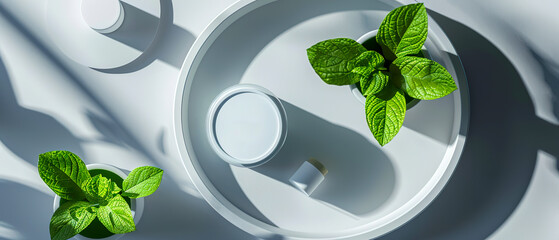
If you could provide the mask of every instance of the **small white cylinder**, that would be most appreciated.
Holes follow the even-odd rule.
[[[110,33],[116,31],[122,24],[124,20],[124,9],[120,1],[121,0],[82,0],[81,6],[81,10],[82,16],[84,20],[91,28],[100,33]]]
[[[321,163],[314,159],[309,160],[304,162],[292,176],[289,180],[292,185],[308,196],[310,196],[312,193],[320,184],[325,178],[327,171],[325,167]]]

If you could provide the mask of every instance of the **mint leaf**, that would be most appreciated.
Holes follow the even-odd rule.
[[[401,74],[404,80],[401,87],[410,96],[417,99],[430,100],[440,98],[445,96],[457,89],[457,87],[452,77],[444,67],[434,61],[424,58],[408,56],[404,57],[398,58],[393,62],[393,64]]]
[[[114,195],[119,193],[121,189],[113,182],[109,179],[104,177],[100,174],[99,174],[85,182],[82,188],[88,201],[94,203],[98,203],[105,206],[108,202],[108,200],[114,197]]]
[[[359,82],[364,96],[377,93],[383,89],[388,82],[388,77],[384,78],[386,74],[381,74],[379,70],[386,70],[384,67],[385,61],[381,54],[374,51],[366,51],[361,54],[357,59],[357,66],[352,71],[352,78]]]
[[[370,76],[369,78],[363,79],[362,79],[360,83],[363,95],[366,97],[367,96],[379,93],[381,91],[387,86],[390,79],[388,74],[384,71],[374,71]]]
[[[365,109],[368,125],[375,138],[382,147],[392,140],[399,131],[403,123],[406,111],[406,101],[404,95],[401,91],[390,85],[378,94],[367,96]]]
[[[111,193],[113,196],[120,193],[122,189],[118,187],[118,185],[114,182],[111,181],[111,187],[110,185]]]
[[[133,198],[138,198],[147,196],[155,192],[158,188],[162,179],[163,170],[155,167],[147,166],[143,166],[135,169],[131,172],[123,182],[123,192],[122,196]]]
[[[380,53],[373,51],[368,51],[361,53],[356,59],[356,65],[359,66],[363,66],[371,68],[376,70],[379,69],[383,69],[385,61],[383,57]]]
[[[395,58],[419,53],[427,37],[428,22],[426,10],[422,2],[416,4],[406,5],[392,10],[384,19],[379,28],[376,39],[383,49],[385,56],[390,60],[394,60]],[[390,52],[386,52],[387,48]]]
[[[56,210],[51,219],[49,228],[51,240],[65,240],[70,238],[81,232],[83,230],[96,218],[96,208],[92,207],[90,203],[83,201],[70,201],[63,204]]]
[[[310,64],[323,81],[328,84],[337,85],[347,85],[356,83],[357,81],[351,77],[351,71],[356,65],[358,56],[367,50],[362,45],[351,39],[343,38],[338,38],[320,42],[307,49],[307,54]]]
[[[112,199],[109,200],[107,206],[100,206],[97,212],[97,216],[100,222],[111,232],[117,234],[121,234],[131,232],[135,230],[135,226],[132,214],[130,209],[123,197],[119,195],[115,195]]]
[[[80,200],[85,197],[80,187],[84,182],[91,178],[89,173],[83,161],[76,155],[68,151],[53,151],[45,153],[39,155],[38,170],[40,176],[53,192],[62,198],[69,200]]]
[[[374,68],[367,66],[363,66],[361,67],[357,67],[355,68],[351,71],[352,73],[351,77],[355,79],[356,82],[360,82],[361,86],[364,81],[367,81],[372,78],[372,75],[375,70]]]

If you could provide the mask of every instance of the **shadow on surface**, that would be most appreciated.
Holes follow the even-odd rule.
[[[485,239],[498,229],[514,211],[524,195],[533,174],[538,149],[559,145],[558,128],[536,117],[534,107],[522,80],[512,63],[490,42],[478,33],[462,24],[430,10],[429,13],[443,29],[453,44],[462,61],[469,82],[471,113],[469,133],[461,159],[452,177],[442,192],[423,212],[406,224],[380,239],[452,239],[456,240]]]
[[[384,203],[391,195],[395,187],[396,178],[394,168],[387,156],[364,137],[350,130],[330,123],[289,103],[282,101],[288,117],[288,132],[285,144],[280,152],[269,162],[261,166],[254,168],[255,171],[291,186],[288,180],[303,162],[311,158],[317,158],[329,171],[322,183],[310,197],[330,204],[352,214],[359,216],[370,214]]]
[[[121,26],[114,32],[103,34],[104,35],[127,45],[139,51],[145,51],[151,44],[157,33],[158,26],[160,22],[159,18],[152,15],[125,2],[121,1],[125,14],[124,20]],[[164,1],[161,1],[162,6]]]
[[[4,115],[0,115],[0,121],[8,121],[15,126],[8,128],[5,123],[1,127],[8,130],[0,132],[0,139],[2,134],[11,134],[12,139],[1,139],[11,151],[27,161],[34,159],[31,164],[36,165],[38,152],[42,151],[44,152],[56,149],[63,149],[71,151],[84,158],[83,152],[80,147],[80,139],[75,138],[67,129],[51,117],[44,114],[18,107],[9,79],[7,79],[0,84],[5,84],[0,90],[2,94],[1,98],[6,100],[0,104],[4,104],[1,111],[9,111]],[[100,140],[107,140],[111,143],[121,143],[141,153],[153,162],[157,159],[143,147],[124,126],[87,87],[83,84],[83,80],[54,55],[52,51],[48,48],[10,13],[0,6],[0,14],[8,20],[37,50],[38,54],[42,54],[46,58],[64,74],[68,80],[75,84],[82,94],[86,96],[102,111],[104,116],[97,116],[90,112],[85,112],[90,119],[93,125],[100,128],[99,132],[107,135]],[[37,149],[30,152],[31,146]],[[21,128],[21,132],[16,131]]]
[[[81,140],[75,136],[59,122],[51,116],[35,111],[20,106],[15,95],[13,87],[6,68],[0,58],[0,140],[6,147],[20,158],[28,162],[33,166],[37,165],[39,154],[54,150],[69,150],[83,157],[83,151],[80,145]]]
[[[117,123],[115,121],[111,121],[109,118],[97,115],[90,111],[86,111],[85,114],[93,126],[101,135],[101,137],[95,140],[97,141],[104,142],[117,145],[123,147],[128,147],[136,150],[142,153],[147,156],[151,157],[145,149],[129,134]]]
[[[303,22],[316,17],[339,12],[369,9],[373,9],[381,11],[388,11],[393,8],[384,2],[364,0],[348,0],[344,1],[330,0],[282,0],[267,4],[243,16],[227,27],[218,37],[205,54],[199,66],[209,65],[212,69],[199,68],[196,74],[197,78],[205,78],[205,71],[210,71],[211,78],[207,80],[214,90],[215,94],[229,86],[235,81],[239,81],[251,63],[264,47],[285,31]],[[220,72],[215,72],[215,66],[219,66]]]
[[[53,196],[48,195],[27,186],[15,182],[0,180],[0,188],[3,193],[1,198],[0,211],[0,226],[2,222],[9,224],[13,231],[12,236],[3,236],[6,232],[0,230],[0,239],[48,239],[49,233],[49,223],[53,212],[52,208],[53,204]]]
[[[137,59],[123,66],[112,69],[95,69],[106,73],[125,73],[134,72],[146,67],[154,61],[158,59],[167,63],[178,69],[181,67],[185,57],[192,44],[194,43],[195,37],[192,33],[178,26],[173,24],[174,14],[173,6],[171,0],[160,0],[161,16],[162,17],[158,18],[144,11],[126,3],[122,2],[126,13],[125,19],[121,28],[112,33],[106,34],[107,36],[143,52]]]
[[[552,93],[553,111],[555,117],[559,119],[559,64],[555,61],[545,58],[531,47],[528,43],[525,43],[529,51],[532,56],[541,67],[543,72],[543,79],[548,85]]]
[[[130,233],[130,238],[137,239],[160,239],[164,236],[165,239],[253,239],[255,238],[237,228],[222,217],[204,201],[192,196],[185,194],[177,194],[182,192],[172,179],[164,175],[161,186],[156,192],[145,199],[145,208],[143,214],[142,219],[138,225],[137,231]]]
[[[268,219],[252,202],[244,193],[244,190],[240,187],[234,174],[232,168],[239,168],[229,164],[223,160],[210,148],[209,144],[205,138],[191,143],[194,145],[199,145],[194,147],[198,151],[208,153],[199,160],[200,169],[203,169],[203,174],[209,178],[205,184],[212,184],[219,194],[220,194],[239,209],[248,215],[254,218],[272,226],[276,226],[273,222]]]
[[[451,134],[449,133],[453,128],[454,120],[454,104],[453,95],[451,94],[441,99],[431,100],[423,100],[419,102],[412,109],[407,109],[403,126],[429,137],[445,145],[450,142]]]

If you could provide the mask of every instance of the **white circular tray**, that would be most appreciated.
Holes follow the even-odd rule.
[[[447,182],[459,159],[463,148],[468,125],[469,107],[467,84],[460,61],[448,39],[435,22],[429,20],[429,33],[426,45],[432,58],[447,68],[457,82],[458,90],[442,99],[420,102],[408,111],[403,127],[393,141],[382,148],[378,145],[367,127],[364,106],[356,100],[347,86],[337,87],[323,83],[308,63],[306,49],[319,41],[339,37],[357,38],[367,32],[377,28],[387,12],[403,3],[392,1],[340,0],[243,0],[233,5],[216,18],[196,40],[183,65],[178,85],[175,106],[175,133],[185,168],[197,188],[212,207],[228,220],[245,231],[262,238],[317,239],[368,239],[380,236],[402,225],[423,210],[436,196]],[[229,165],[212,151],[206,136],[205,117],[212,101],[222,90],[239,83],[250,83],[260,85],[272,91],[284,104],[289,124],[287,138],[281,151],[266,164],[253,168],[241,168]],[[288,183],[289,178],[303,162],[312,157],[319,159],[330,171],[323,182],[309,198]]]

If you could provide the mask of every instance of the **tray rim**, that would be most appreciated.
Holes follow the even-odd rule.
[[[440,193],[449,180],[456,167],[463,151],[469,127],[470,106],[468,85],[462,64],[455,65],[455,73],[466,83],[459,86],[460,94],[456,97],[460,101],[461,115],[454,119],[460,119],[460,123],[457,129],[458,133],[454,141],[449,142],[449,146],[455,146],[445,171],[441,174],[433,186],[429,186],[430,179],[423,188],[431,187],[430,191],[422,198],[417,200],[414,206],[408,211],[399,214],[398,212],[403,206],[388,215],[399,215],[392,221],[387,223],[376,229],[340,236],[309,234],[292,231],[271,226],[254,218],[236,207],[221,194],[215,196],[214,192],[220,193],[213,185],[205,183],[209,181],[204,173],[199,172],[200,167],[198,163],[190,159],[189,149],[193,149],[191,142],[185,140],[190,135],[188,127],[182,123],[188,122],[187,116],[188,106],[183,106],[184,100],[189,98],[192,79],[202,59],[199,55],[204,55],[211,45],[228,26],[246,14],[265,5],[280,0],[239,0],[228,7],[223,11],[203,30],[190,49],[181,68],[176,90],[173,121],[174,133],[180,157],[186,172],[196,188],[212,208],[227,220],[247,233],[257,236],[269,236],[280,235],[289,239],[367,239],[379,237],[396,229],[412,219],[427,207]],[[417,3],[412,0],[380,0],[384,2],[390,2],[398,4],[406,4]],[[429,27],[443,33],[442,29],[429,18]],[[439,45],[443,42],[450,44],[450,48],[454,50],[448,38],[444,33],[440,38],[447,41],[439,41]],[[416,194],[406,205],[416,199]],[[292,236],[291,233],[298,233],[299,236]]]

